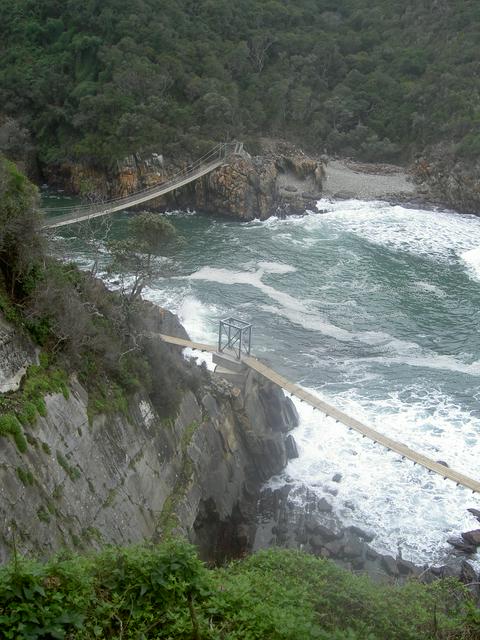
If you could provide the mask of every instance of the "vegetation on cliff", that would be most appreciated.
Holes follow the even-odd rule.
[[[159,415],[165,417],[173,415],[186,388],[197,389],[201,375],[197,367],[184,362],[159,341],[152,345],[147,332],[141,329],[143,311],[139,306],[139,294],[155,264],[155,256],[161,249],[163,241],[173,233],[171,225],[158,216],[153,219],[147,214],[136,218],[133,230],[139,245],[134,247],[128,242],[116,242],[117,262],[137,262],[135,291],[126,288],[121,294],[112,293],[88,273],[82,273],[75,265],[58,262],[47,255],[41,238],[36,189],[11,163],[0,156],[0,313],[41,349],[40,363],[29,367],[19,390],[4,394],[0,397],[0,436],[12,436],[21,452],[28,446],[23,427],[34,424],[38,415],[45,415],[44,396],[49,393],[67,393],[68,376],[74,372],[89,392],[90,414],[120,411],[126,412],[128,407],[127,397],[141,389],[149,392]]]
[[[72,159],[105,166],[132,153],[144,151],[175,151],[179,146],[195,151],[220,138],[279,134],[316,148],[371,159],[398,159],[436,143],[449,143],[455,156],[474,157],[480,150],[478,94],[480,87],[478,55],[480,6],[473,0],[458,3],[445,0],[297,0],[237,0],[179,0],[175,2],[152,0],[80,0],[75,2],[20,0],[0,0],[0,101],[4,115],[19,119],[17,128],[9,121],[0,134],[0,147],[13,156],[28,140],[27,128],[34,137],[43,163],[56,163]]]

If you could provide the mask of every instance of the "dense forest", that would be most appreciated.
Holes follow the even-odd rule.
[[[353,156],[367,160],[409,161],[417,152],[443,144],[457,157],[469,158],[480,152],[480,56],[480,4],[474,0],[267,0],[97,0],[0,0],[0,100],[2,116],[16,119],[0,137],[0,149],[10,155],[31,138],[42,163],[55,164],[69,159],[107,166],[133,152],[198,150],[213,140],[241,137],[252,144],[259,135],[285,137],[316,151]]]

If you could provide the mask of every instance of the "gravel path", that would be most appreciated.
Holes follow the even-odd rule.
[[[368,200],[377,199],[384,199],[413,200],[418,195],[414,184],[408,180],[407,172],[398,167],[381,164],[365,164],[342,160],[330,160],[326,167],[326,179],[323,186],[323,194],[328,197],[343,198],[355,198]]]

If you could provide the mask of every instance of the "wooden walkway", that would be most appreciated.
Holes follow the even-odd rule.
[[[447,479],[454,481],[457,485],[465,487],[473,492],[480,493],[480,482],[441,464],[428,457],[413,450],[406,445],[383,434],[359,421],[288,380],[252,356],[243,356],[242,360],[246,365],[282,388],[288,393],[339,422],[369,439],[400,455],[403,459],[407,459]],[[161,334],[159,336],[166,342],[183,348],[187,347],[196,350],[213,353],[217,351],[216,347]]]

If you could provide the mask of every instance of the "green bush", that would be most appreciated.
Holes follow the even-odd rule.
[[[75,555],[43,564],[17,559],[0,569],[0,638],[31,640],[51,638],[78,640],[103,639],[268,640],[473,640],[480,633],[480,616],[466,590],[455,580],[439,581],[429,586],[413,581],[403,587],[375,585],[368,578],[356,576],[337,567],[333,563],[293,551],[269,550],[221,569],[208,570],[198,559],[193,547],[182,541],[168,541],[159,546],[122,548],[109,548],[99,554],[85,557]],[[46,522],[48,514],[44,508],[38,516]]]

